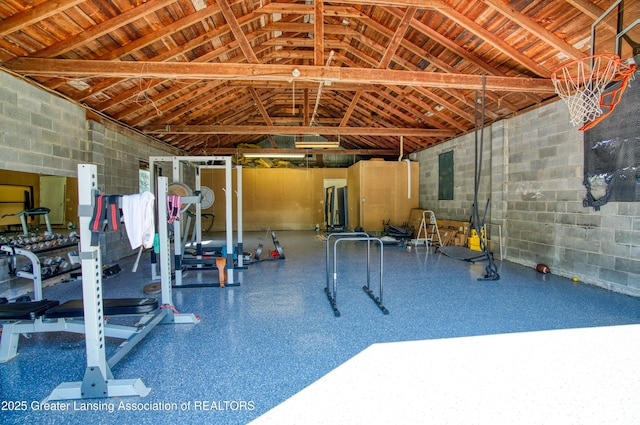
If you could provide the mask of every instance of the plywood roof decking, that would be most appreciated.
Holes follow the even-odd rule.
[[[403,134],[403,153],[418,151],[474,129],[476,93],[485,85],[487,123],[536,106],[555,97],[549,77],[554,68],[567,60],[589,54],[590,25],[614,0],[390,0],[295,1],[237,0],[0,0],[0,61],[3,67],[192,155],[237,153],[239,145],[267,140],[269,149],[282,148],[271,134],[319,134],[329,139],[340,138],[341,145],[351,153],[372,156],[398,155],[400,148],[399,136]],[[196,11],[198,3],[206,7]]]

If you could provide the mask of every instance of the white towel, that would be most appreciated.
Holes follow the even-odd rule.
[[[122,212],[125,225],[132,250],[142,246],[145,248],[151,248],[153,244],[155,230],[154,211],[154,204],[155,196],[148,191],[139,194],[122,196]]]

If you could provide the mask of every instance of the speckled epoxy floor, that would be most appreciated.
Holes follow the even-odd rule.
[[[496,282],[477,282],[484,271],[484,263],[472,264],[428,252],[422,247],[409,252],[393,245],[385,246],[384,303],[391,313],[384,316],[361,288],[366,281],[363,243],[345,243],[340,249],[338,268],[338,305],[342,317],[335,318],[325,295],[325,243],[316,238],[316,232],[276,232],[287,259],[257,263],[238,273],[239,287],[174,289],[174,305],[179,311],[199,314],[201,324],[159,325],[132,352],[112,369],[116,379],[140,378],[153,391],[145,398],[92,400],[93,404],[66,402],[48,407],[39,404],[59,383],[82,380],[85,362],[83,339],[73,334],[37,334],[21,339],[18,357],[0,366],[0,399],[3,403],[2,423],[149,423],[166,422],[243,424],[255,419],[375,343],[420,340],[529,331],[640,323],[640,300],[552,275],[541,275],[534,270],[507,262],[498,262],[501,279]],[[133,257],[121,261],[122,272],[103,281],[104,297],[143,297],[142,287],[150,282],[149,260],[145,255],[136,274],[130,273]],[[46,298],[64,301],[81,295],[81,281],[70,281],[43,290]],[[245,234],[245,251],[253,251],[261,241],[267,250],[274,248],[263,232]],[[186,274],[185,283],[208,282],[215,279],[212,271]],[[374,248],[372,259],[372,289],[377,290],[377,255]],[[68,408],[64,411],[44,411],[44,407]],[[113,340],[108,349],[113,350],[118,340]]]

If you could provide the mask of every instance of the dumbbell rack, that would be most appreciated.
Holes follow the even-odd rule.
[[[2,245],[0,249],[12,256],[13,269],[16,269],[16,256],[20,255],[26,257],[31,263],[31,272],[20,270],[16,270],[16,276],[33,280],[34,292],[34,301],[42,300],[43,275],[41,263],[38,254],[72,248],[78,249],[78,242],[66,245],[61,245],[37,251],[33,251],[26,249],[10,245]],[[65,275],[80,268],[80,265],[75,266],[72,265],[71,269],[60,272],[47,276],[44,280]]]

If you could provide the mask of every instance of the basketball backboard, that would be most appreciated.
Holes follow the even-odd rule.
[[[599,54],[612,53],[617,54],[623,61],[634,57],[638,63],[638,55],[640,55],[640,0],[618,0],[613,2],[609,8],[595,21],[592,27],[591,41],[592,47],[592,54]]]

